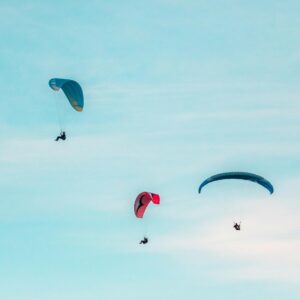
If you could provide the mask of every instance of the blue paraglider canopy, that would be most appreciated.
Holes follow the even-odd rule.
[[[262,186],[267,189],[270,193],[271,194],[273,193],[274,189],[272,185],[269,181],[262,177],[258,175],[252,173],[242,172],[225,172],[227,173],[222,173],[214,175],[208,178],[204,181],[201,184],[198,191],[200,193],[203,187],[208,184],[212,182],[221,180],[230,179],[238,179],[251,181],[256,183]]]
[[[49,81],[49,85],[53,90],[57,91],[61,89],[62,89],[64,93],[69,101],[71,105],[76,111],[80,112],[83,110],[84,104],[84,99],[82,89],[80,85],[75,81],[74,80],[66,79],[53,78]]]

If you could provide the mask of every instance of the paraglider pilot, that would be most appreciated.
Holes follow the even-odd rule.
[[[55,139],[55,141],[58,141],[59,139],[64,140],[66,140],[66,136],[65,131],[61,131],[60,135],[56,137],[58,138]]]
[[[233,228],[235,228],[235,230],[240,231],[241,229],[241,221],[239,224],[235,222]]]
[[[139,245],[140,244],[147,244],[148,242],[148,238],[146,237],[144,237],[144,239],[140,241]]]

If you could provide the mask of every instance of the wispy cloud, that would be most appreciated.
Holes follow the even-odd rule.
[[[223,213],[220,217],[220,208],[214,207],[208,215],[214,215],[213,210],[214,209],[218,218],[209,219],[204,217],[206,223],[188,228],[180,233],[174,233],[174,235],[164,236],[154,242],[154,245],[150,251],[168,253],[173,255],[181,260],[183,264],[203,264],[203,257],[209,256],[211,260],[217,259],[219,267],[211,272],[211,276],[219,276],[223,274],[223,280],[226,278],[230,280],[268,280],[299,281],[300,275],[300,261],[299,257],[300,245],[299,236],[300,232],[299,211],[299,207],[296,206],[294,211],[290,206],[280,202],[281,200],[262,205],[256,200],[247,200],[243,200],[243,205],[247,205],[247,211],[243,211],[242,218],[242,228],[241,232],[237,232],[232,228],[232,223],[233,219]],[[199,215],[201,216],[200,210],[198,210]]]

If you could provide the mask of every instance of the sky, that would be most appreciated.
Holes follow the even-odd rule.
[[[0,151],[0,298],[8,300],[50,299],[63,300],[172,299],[241,300],[297,300],[300,294],[300,206],[299,202],[300,186],[300,129],[300,37],[299,1],[256,0],[250,1],[223,0],[81,1],[37,1],[0,0],[0,72],[1,76]],[[226,181],[210,184],[198,195],[198,186],[206,177],[225,171],[244,171],[259,174],[272,182],[275,192],[271,195],[257,184],[241,181]],[[74,79],[81,84],[86,99],[83,113],[72,110],[64,95],[49,88],[48,82],[52,77]],[[149,206],[144,219],[136,219],[132,210],[135,198],[142,190],[160,194],[162,204]],[[60,125],[67,131],[67,141],[55,143],[54,139],[60,130]],[[236,232],[232,227],[234,221],[242,221],[242,231]],[[149,244],[142,246],[138,244],[145,234],[149,237]]]

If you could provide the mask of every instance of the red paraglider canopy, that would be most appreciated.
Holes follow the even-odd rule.
[[[147,207],[151,201],[155,204],[160,204],[160,196],[157,194],[146,192],[141,192],[137,197],[134,204],[134,212],[137,218],[143,218],[143,216]]]

